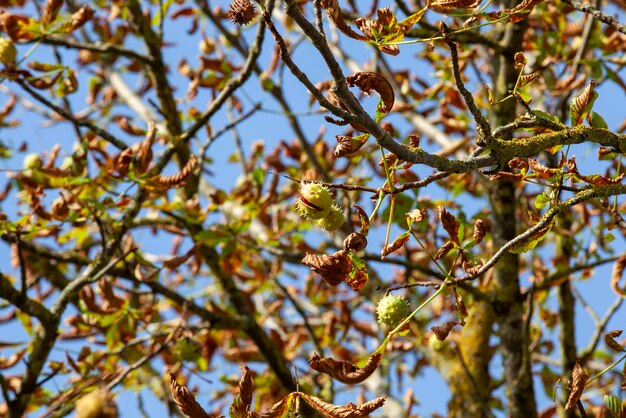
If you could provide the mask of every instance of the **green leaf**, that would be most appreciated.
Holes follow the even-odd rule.
[[[393,221],[396,225],[400,226],[401,229],[405,229],[406,223],[406,215],[413,207],[416,201],[403,194],[398,194],[395,198],[394,210],[393,215]],[[390,211],[390,205],[388,205],[383,212],[381,216],[385,221],[389,219]]]
[[[544,227],[532,237],[529,239],[516,245],[508,251],[514,254],[518,254],[526,252],[531,250],[535,248],[547,235],[555,222],[551,222],[550,224]]]
[[[424,7],[424,8],[415,13],[411,15],[399,22],[399,25],[403,27],[404,30],[405,28],[405,33],[413,26],[421,20],[427,9],[427,7]]]
[[[385,105],[382,99],[380,99],[376,107],[376,112],[375,119],[376,123],[377,123],[381,122],[384,117],[389,113],[382,110],[386,109]]]
[[[202,230],[194,236],[194,241],[201,242],[206,245],[211,246],[229,241],[231,237],[228,233],[222,230],[215,227],[213,227],[210,229]]]
[[[605,243],[609,243],[615,240],[615,236],[611,233],[606,233],[604,236],[604,241]]]
[[[535,208],[540,209],[544,208],[550,201],[550,197],[546,194],[544,193],[540,193],[536,198],[534,202],[534,204]]]
[[[532,97],[528,94],[521,91],[517,91],[517,92],[522,99],[526,104],[530,104],[532,101]]]
[[[265,171],[262,168],[258,167],[252,170],[252,176],[254,181],[258,187],[262,187],[264,182],[265,175]]]
[[[539,110],[533,110],[533,114],[534,114],[539,117],[549,120],[558,124],[562,125],[558,117],[552,114]]]
[[[624,404],[622,400],[618,397],[612,394],[604,395],[603,401],[605,405],[613,418],[619,418],[622,416],[624,409]]]
[[[590,125],[594,128],[599,128],[608,129],[608,126],[606,122],[599,114],[594,111],[593,110],[590,114]]]

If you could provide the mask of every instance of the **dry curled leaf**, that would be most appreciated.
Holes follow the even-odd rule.
[[[621,184],[622,180],[625,176],[624,173],[619,175],[614,178],[605,177],[599,174],[587,175],[582,175],[578,170],[576,163],[575,157],[571,157],[567,162],[567,166],[568,172],[574,175],[584,182],[591,184],[595,186],[604,186],[616,184]]]
[[[336,360],[332,358],[320,358],[317,353],[313,353],[308,361],[311,368],[321,373],[327,374],[336,380],[346,384],[354,384],[361,383],[373,374],[379,364],[382,357],[382,353],[375,353],[370,356],[366,364],[361,368],[348,361],[342,360]]]
[[[443,227],[446,231],[450,237],[451,241],[457,244],[460,244],[458,236],[459,226],[458,220],[443,207],[439,206],[438,209],[438,213],[439,219]]]
[[[368,279],[368,275],[367,270],[364,265],[358,266],[359,267],[353,265],[352,269],[346,278],[346,283],[355,291],[361,290],[366,283]]]
[[[398,22],[394,14],[389,7],[377,9],[377,16],[376,20],[372,20],[361,18],[356,19],[354,22],[362,33],[363,32],[369,42],[377,46],[383,52],[392,55],[398,55],[400,51],[396,43],[402,41],[405,35],[421,18],[425,12],[426,8],[421,9],[415,13]]]
[[[437,13],[446,14],[454,12],[461,12],[465,9],[476,8],[481,2],[481,0],[435,0],[427,4],[428,8],[433,11]]]
[[[393,106],[395,99],[394,92],[392,86],[385,78],[378,74],[373,72],[357,72],[357,73],[347,76],[346,79],[348,86],[357,86],[364,94],[369,95],[372,90],[376,91],[380,95],[382,102],[381,110],[384,114],[390,112]]]
[[[22,350],[17,351],[12,354],[11,357],[7,358],[0,356],[0,370],[5,369],[11,368],[12,367],[16,364],[23,358],[27,351],[26,349],[22,349]]]
[[[209,414],[201,407],[186,387],[181,385],[178,383],[174,374],[170,373],[169,376],[169,384],[173,399],[182,413],[190,418],[217,418],[222,417]]]
[[[361,226],[360,229],[360,233],[364,235],[365,236],[367,236],[369,229],[369,217],[367,213],[360,207],[356,205],[353,205],[353,207],[356,211],[360,221]]]
[[[500,19],[503,15],[507,16],[509,21],[515,23],[519,22],[527,18],[530,13],[535,6],[541,3],[546,0],[524,0],[515,7],[492,13],[488,13],[488,16],[492,19]]]
[[[584,389],[586,383],[589,377],[584,370],[580,364],[577,361],[572,371],[572,386],[571,391],[566,404],[565,409],[568,410],[572,409],[580,399]]]
[[[590,112],[594,102],[598,95],[595,91],[595,80],[591,80],[590,82],[580,95],[576,96],[572,101],[570,105],[570,121],[573,126],[577,126],[581,124],[587,114]]]
[[[435,260],[438,260],[442,258],[446,255],[454,248],[455,244],[451,241],[446,241],[439,249],[435,255]]]
[[[380,397],[368,402],[358,405],[351,403],[342,406],[329,403],[322,400],[316,397],[308,395],[304,393],[299,393],[299,397],[309,404],[309,405],[323,416],[327,418],[358,418],[365,417],[383,405],[385,401],[385,397]]]
[[[82,7],[71,15],[68,21],[63,24],[61,30],[65,32],[70,32],[75,30],[81,27],[91,20],[95,13],[93,9],[88,6],[84,5]]]
[[[405,232],[395,239],[392,243],[385,246],[381,251],[381,258],[382,260],[386,259],[386,256],[396,251],[404,246],[408,242],[410,238],[410,232]]]
[[[196,157],[192,155],[189,159],[186,165],[182,168],[180,172],[171,176],[159,175],[152,178],[152,182],[153,182],[161,186],[173,187],[177,187],[182,186],[187,179],[193,172],[198,165],[198,161]]]
[[[479,218],[474,221],[473,230],[473,239],[476,243],[477,244],[481,242],[485,236],[487,232],[487,224],[484,220]]]
[[[35,34],[28,30],[28,27],[36,23],[32,18],[25,16],[13,14],[3,10],[0,13],[0,27],[14,42],[23,41],[29,41],[35,38]]]
[[[319,255],[307,253],[301,262],[323,278],[328,283],[333,286],[335,286],[347,279],[349,274],[352,269],[352,262],[348,256],[347,251],[341,250],[332,255],[327,255],[325,254]]]
[[[355,232],[357,233],[352,233],[347,236],[344,240],[343,245],[343,249],[346,251],[361,251],[366,248],[367,244],[367,239],[364,234],[359,232]]]
[[[244,371],[239,383],[239,393],[233,401],[229,409],[229,416],[234,417],[246,417],[249,415],[254,388],[253,383],[252,376],[248,367],[244,367]]]
[[[626,287],[620,287],[619,283],[622,277],[624,270],[626,267],[626,255],[621,255],[615,262],[613,266],[611,277],[610,285],[612,290],[619,296],[626,299]]]
[[[359,135],[355,137],[345,136],[341,135],[337,135],[336,139],[338,143],[334,150],[333,155],[338,158],[355,153],[357,151],[364,145],[368,138],[368,135]]]
[[[349,37],[357,40],[366,41],[368,40],[368,38],[355,32],[344,20],[337,0],[322,0],[321,5],[324,10],[327,14],[331,22],[344,34]]]
[[[434,333],[436,337],[439,341],[443,341],[446,339],[450,332],[454,327],[455,326],[460,324],[459,322],[455,321],[447,321],[449,322],[445,322],[443,325],[437,326],[432,326],[431,329]]]
[[[609,332],[605,334],[605,341],[608,347],[609,347],[615,351],[620,352],[625,352],[626,350],[622,345],[617,342],[615,338],[619,337],[622,333],[624,331],[620,330],[615,330]]]
[[[48,0],[44,8],[44,12],[41,19],[41,22],[46,25],[50,23],[55,20],[61,7],[63,3],[63,0]]]

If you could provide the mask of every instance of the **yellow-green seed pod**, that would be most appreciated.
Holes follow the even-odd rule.
[[[297,203],[298,211],[303,215],[313,220],[321,219],[327,216],[333,206],[333,200],[327,188],[318,183],[302,182],[300,188],[300,196]]]
[[[336,206],[333,206],[326,217],[323,218],[316,221],[316,224],[327,231],[332,232],[338,230],[343,224],[345,220],[344,214],[340,208]]]
[[[387,325],[393,328],[399,325],[410,313],[410,309],[408,303],[405,299],[392,295],[387,295],[378,302],[377,311],[378,321]]]

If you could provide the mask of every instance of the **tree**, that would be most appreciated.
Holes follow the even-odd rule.
[[[624,416],[624,346],[613,317],[623,313],[626,228],[622,156],[626,150],[626,123],[616,118],[623,116],[626,27],[617,18],[626,7],[623,1],[598,2],[525,0],[489,2],[458,0],[364,2],[328,0],[235,0],[229,4],[200,0],[99,2],[2,0],[0,54],[2,65],[2,155],[6,170],[0,226],[7,261],[0,275],[2,337],[0,417],[42,416],[115,417],[122,402],[133,414],[242,417],[325,416],[423,416],[435,394],[414,392],[413,385],[436,371],[448,387],[447,415],[455,417]],[[157,397],[162,410],[147,400]]]

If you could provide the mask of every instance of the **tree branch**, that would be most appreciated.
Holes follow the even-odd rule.
[[[567,4],[573,7],[578,10],[589,14],[599,21],[607,25],[611,26],[615,28],[620,32],[626,34],[626,26],[613,17],[604,13],[591,5],[583,3],[582,1],[576,0],[562,0],[562,2]]]

